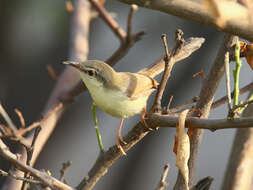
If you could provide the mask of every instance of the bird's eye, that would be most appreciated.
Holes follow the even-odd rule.
[[[89,76],[94,76],[95,75],[95,71],[93,70],[89,70],[88,73]]]

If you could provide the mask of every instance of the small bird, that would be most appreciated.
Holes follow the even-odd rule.
[[[98,107],[110,115],[115,117],[120,118],[120,123],[117,134],[117,146],[122,153],[125,154],[120,142],[124,142],[121,138],[121,130],[123,123],[123,119],[137,114],[142,113],[142,120],[146,127],[148,127],[144,119],[145,115],[146,103],[150,95],[158,88],[158,84],[156,80],[152,78],[147,75],[139,73],[123,72],[117,72],[110,66],[104,62],[97,60],[89,60],[82,62],[77,62],[67,61],[62,63],[72,66],[77,69],[80,73],[81,78],[88,89],[91,95],[93,100]]]

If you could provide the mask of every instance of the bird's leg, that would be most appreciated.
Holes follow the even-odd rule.
[[[141,114],[141,120],[145,127],[149,130],[154,130],[150,127],[149,126],[146,122],[145,119],[146,111],[146,107],[144,107]]]
[[[117,146],[123,155],[127,155],[126,154],[123,148],[120,143],[123,142],[124,144],[128,144],[121,138],[121,131],[123,124],[124,119],[122,118],[120,119],[120,123],[117,133]]]

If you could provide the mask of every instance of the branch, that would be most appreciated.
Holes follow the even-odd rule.
[[[210,71],[208,75],[203,83],[200,93],[199,98],[200,98],[196,105],[196,109],[199,110],[202,114],[202,118],[207,118],[209,115],[211,107],[214,97],[215,94],[221,79],[224,74],[224,58],[225,54],[231,47],[233,45],[234,37],[230,35],[225,35],[224,39],[218,51],[218,53]],[[195,169],[197,160],[198,150],[202,135],[203,131],[200,129],[194,129],[190,139],[191,146],[190,157],[188,164],[189,168],[189,187],[191,188],[194,182]],[[177,181],[174,187],[175,190],[181,189],[185,189],[185,185],[184,180],[180,172],[178,172],[178,176]]]
[[[15,167],[24,172],[29,172],[29,174],[41,181],[43,184],[53,189],[54,190],[58,189],[65,190],[75,190],[69,186],[50,176],[25,164],[22,161],[18,160],[17,156],[14,156],[13,153],[11,153],[6,145],[0,139],[0,154],[3,158],[7,160],[15,166]]]
[[[229,97],[225,96],[221,98],[216,101],[212,104],[211,109],[214,109],[220,106],[225,103],[228,99],[228,98]],[[244,93],[248,92],[248,91],[253,89],[253,82],[249,83],[251,84],[246,85],[240,89],[239,94],[240,95],[244,94]],[[231,93],[231,98],[235,97],[234,96],[234,92]]]
[[[165,189],[168,185],[166,182],[166,178],[170,167],[169,164],[166,164],[164,167],[164,169],[159,183],[156,189],[157,190],[161,190]]]
[[[11,173],[6,172],[0,169],[0,175],[8,177],[10,177],[16,180],[20,180],[24,182],[38,184],[44,184],[40,182],[40,181],[27,178],[25,178],[15,175]]]
[[[229,161],[226,170],[224,179],[223,184],[221,189],[223,190],[232,189],[252,189],[252,182],[253,172],[252,174],[253,166],[253,153],[252,149],[253,145],[253,128],[248,128],[250,129],[238,129],[235,134],[235,136]],[[244,110],[242,120],[246,117],[251,117],[252,119],[253,113],[253,104],[251,104]],[[252,92],[251,94],[251,98],[250,98],[252,101]]]
[[[109,26],[118,38],[122,41],[124,41],[126,37],[127,36],[125,32],[118,24],[110,15],[102,5],[96,0],[89,0],[90,2],[93,6],[98,12],[100,16]]]
[[[173,50],[172,48],[170,55],[169,53],[167,44],[167,40],[165,35],[162,35],[162,39],[164,47],[165,52],[164,59],[165,66],[163,75],[159,86],[157,91],[151,111],[156,112],[161,111],[161,101],[163,93],[167,83],[168,78],[169,78],[173,67],[175,63],[175,62],[174,58],[183,46],[184,42],[184,40],[182,37],[183,33],[181,30],[177,30],[175,34],[175,38],[174,45]]]
[[[63,113],[73,100],[72,94],[77,92],[71,90],[77,85],[80,80],[79,74],[72,68],[67,67],[64,71],[58,78],[58,80],[43,111],[42,115],[45,116],[53,109],[62,103],[62,108],[54,112],[42,122],[41,127],[42,129],[39,135],[35,144],[34,150],[33,157],[31,161],[31,165],[33,165],[48,139],[51,134],[56,126],[56,124],[61,117]],[[86,59],[88,52],[88,36],[90,20],[90,4],[85,0],[75,0],[75,11],[73,12],[72,23],[71,39],[70,56],[72,60],[82,61]],[[2,190],[16,189],[20,189],[21,183],[13,179],[9,179],[5,181]],[[25,148],[19,151],[23,161],[26,162],[25,154],[26,155]],[[31,143],[34,135],[33,134],[31,133],[28,138]]]
[[[240,118],[230,119],[224,118],[226,119],[209,119],[194,117],[188,117],[186,120],[186,125],[188,128],[197,129],[207,129],[211,131],[214,131],[222,129],[241,128],[252,128],[253,126],[253,118],[251,117]],[[164,127],[175,128],[178,121],[178,117],[169,115],[163,115],[159,113],[148,114],[147,122],[150,127],[155,128],[158,126],[164,128]]]
[[[193,53],[200,48],[205,41],[205,39],[203,38],[196,37],[192,37],[187,39],[186,39],[183,45],[180,50],[174,57],[174,61],[177,62],[178,62],[188,57]],[[149,76],[153,78],[154,77],[161,73],[163,70],[164,72],[165,64],[163,58],[161,58],[151,64],[147,67],[138,72]],[[169,56],[171,53],[172,52],[169,52]]]
[[[253,41],[253,29],[251,21],[247,16],[251,13],[246,9],[242,14],[244,19],[236,18],[238,19],[232,18],[228,19],[225,26],[221,28],[216,25],[216,21],[210,12],[205,10],[207,9],[201,4],[197,1],[192,1],[184,0],[176,1],[154,0],[153,1],[147,0],[118,0],[128,4],[136,4],[142,7],[155,10],[161,11],[178,17],[196,22],[202,24],[215,27],[220,31],[226,32],[235,35],[237,35],[250,41]]]
[[[60,181],[64,181],[62,182],[66,181],[65,178],[65,174],[67,169],[72,165],[72,161],[66,161],[68,162],[64,162],[62,165],[62,169],[60,171]]]

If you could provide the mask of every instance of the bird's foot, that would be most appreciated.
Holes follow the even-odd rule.
[[[120,139],[122,138],[118,138],[117,141],[117,146],[120,151],[123,155],[126,155],[126,153],[120,143],[122,142],[124,144],[128,144],[124,141]]]
[[[146,110],[146,108],[144,107],[141,114],[141,121],[144,125],[149,131],[153,131],[154,129],[150,127],[149,126],[145,120]]]

